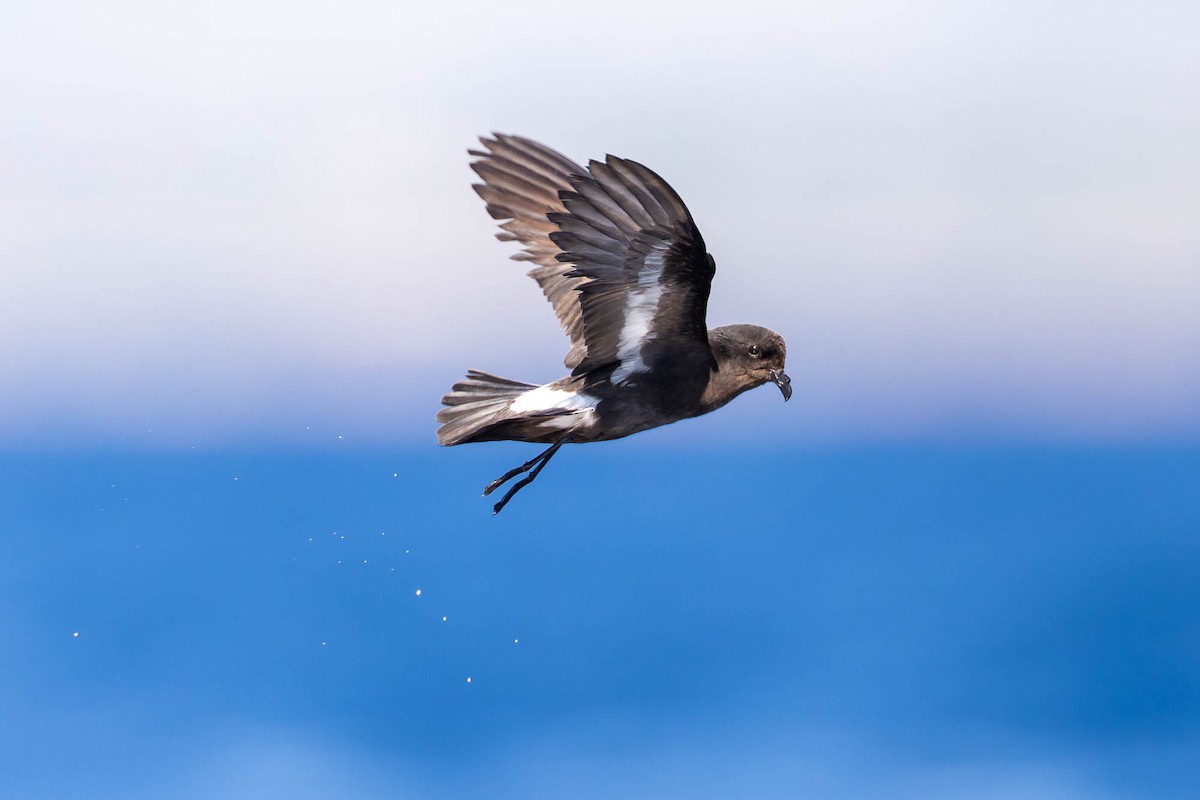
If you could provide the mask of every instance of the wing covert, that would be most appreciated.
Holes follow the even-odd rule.
[[[660,177],[639,163],[608,155],[606,162],[590,161],[587,174],[571,176],[571,190],[560,194],[565,210],[547,216],[559,229],[548,236],[562,251],[556,258],[575,267],[565,276],[587,280],[578,287],[587,356],[574,368],[577,375],[613,364],[612,381],[617,384],[652,379],[657,366],[669,362],[698,363],[677,358],[684,352],[702,355],[700,362],[708,369],[714,364],[707,337],[706,308],[715,265],[689,212],[674,190]]]
[[[685,204],[663,178],[637,162],[614,157],[589,162],[587,170],[556,151],[525,138],[497,133],[480,139],[485,149],[468,151],[478,158],[470,165],[484,182],[474,185],[492,217],[500,221],[500,240],[521,242],[523,250],[512,258],[535,264],[528,274],[538,282],[572,343],[565,362],[575,376],[612,366],[611,378],[616,384],[665,377],[655,366],[672,363],[715,365],[707,342],[706,307],[715,265]],[[679,359],[685,352],[700,358]]]

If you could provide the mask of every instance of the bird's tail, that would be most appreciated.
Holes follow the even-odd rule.
[[[437,413],[437,421],[442,423],[437,432],[439,444],[449,446],[472,441],[473,436],[492,425],[504,419],[510,402],[518,396],[537,385],[512,380],[476,370],[469,370],[465,379],[453,385],[452,390],[441,399],[444,407]]]

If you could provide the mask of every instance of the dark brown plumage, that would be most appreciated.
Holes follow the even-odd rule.
[[[708,330],[705,311],[715,264],[685,204],[664,180],[643,165],[609,155],[604,162],[591,161],[586,169],[541,144],[520,137],[496,134],[481,140],[486,150],[469,152],[478,158],[471,166],[484,182],[473,186],[503,230],[497,238],[521,242],[523,250],[513,258],[534,263],[529,274],[538,282],[572,343],[564,362],[572,374],[542,387],[471,370],[443,399],[438,436],[441,445],[502,440],[548,443],[551,447],[487,486],[485,496],[522,472],[529,472],[493,508],[497,514],[518,490],[532,481],[563,444],[613,439],[712,411],[743,392],[772,381],[788,400],[791,383],[784,370],[787,349],[781,336],[757,325],[734,325]]]

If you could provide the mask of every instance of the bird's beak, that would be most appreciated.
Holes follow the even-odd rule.
[[[778,386],[786,402],[792,395],[791,378],[782,370],[771,370],[769,374],[772,382]]]

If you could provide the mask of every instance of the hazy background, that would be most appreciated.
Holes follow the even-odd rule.
[[[0,717],[0,793],[22,798],[572,797],[1191,798],[1200,779],[1200,333],[1200,8],[1194,3],[877,2],[760,4],[47,3],[0,10]],[[565,344],[550,310],[473,193],[466,149],[491,129],[535,137],[581,162],[612,152],[655,168],[684,196],[718,262],[709,321],[762,323],[786,335],[796,396],[785,406],[770,386],[707,418],[607,445],[568,450],[495,521],[477,492],[532,451],[517,444],[437,450],[433,419],[442,391],[470,366],[536,382],[559,377]]]
[[[313,424],[370,441],[429,441],[438,392],[468,366],[539,381],[558,377],[564,345],[551,314],[472,193],[465,149],[490,129],[531,135],[581,161],[610,152],[642,161],[668,178],[689,204],[719,264],[709,317],[714,324],[752,320],[786,334],[802,409],[772,421],[772,437],[846,441],[936,436],[1138,441],[1200,435],[1200,57],[1193,38],[1200,16],[1194,3],[1070,3],[608,4],[340,3],[50,4],[5,9],[0,27],[0,264],[0,439],[11,442],[295,442]]]

